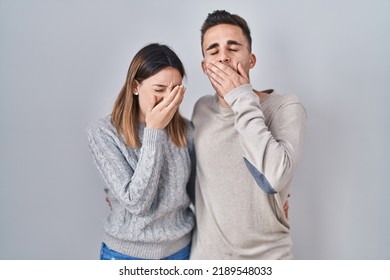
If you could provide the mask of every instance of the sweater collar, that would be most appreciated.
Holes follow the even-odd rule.
[[[219,99],[217,93],[215,93],[214,98],[214,105],[217,110],[217,111],[222,117],[227,118],[232,117],[234,116],[234,112],[230,107],[228,108],[224,107],[220,104]]]

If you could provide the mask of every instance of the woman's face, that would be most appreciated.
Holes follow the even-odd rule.
[[[138,92],[138,97],[140,109],[139,122],[145,123],[145,115],[149,107],[153,104],[153,107],[159,103],[172,91],[175,86],[182,84],[182,80],[183,78],[178,70],[174,68],[170,67],[166,67],[160,71],[156,74],[144,80],[141,83],[137,83],[135,91]]]

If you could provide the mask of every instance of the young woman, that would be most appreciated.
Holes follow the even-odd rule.
[[[129,68],[126,81],[115,102],[112,114],[89,126],[87,130],[87,139],[97,167],[107,187],[106,191],[112,210],[106,219],[104,227],[105,235],[103,240],[100,259],[189,259],[191,234],[194,224],[194,215],[190,207],[190,200],[187,190],[192,190],[195,170],[193,140],[193,129],[189,122],[179,114],[178,109],[184,95],[185,89],[182,83],[185,73],[183,65],[177,55],[168,46],[157,44],[150,44],[141,49],[134,57]]]

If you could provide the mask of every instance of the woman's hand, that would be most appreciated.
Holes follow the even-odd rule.
[[[157,98],[158,97],[154,96],[150,103],[145,116],[146,127],[151,128],[162,130],[167,126],[173,117],[175,113],[178,109],[183,99],[185,91],[185,87],[182,85],[175,87],[161,102],[157,104]]]

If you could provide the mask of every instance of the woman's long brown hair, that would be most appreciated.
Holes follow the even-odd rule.
[[[119,94],[114,105],[111,117],[111,121],[118,131],[124,138],[126,143],[129,147],[136,148],[140,148],[140,143],[138,135],[139,113],[139,107],[138,96],[133,94],[134,87],[136,82],[140,83],[144,80],[156,74],[160,71],[167,67],[171,67],[178,70],[183,78],[185,74],[184,66],[176,54],[167,46],[154,43],[143,47],[134,57],[130,65],[127,75],[126,81]],[[186,143],[186,137],[187,127],[184,119],[177,110],[170,122],[166,127],[169,139],[178,147],[185,147]]]

